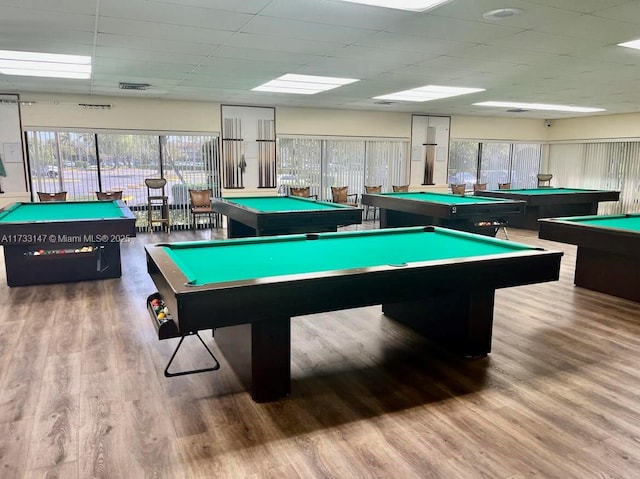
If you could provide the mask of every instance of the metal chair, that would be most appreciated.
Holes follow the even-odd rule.
[[[165,193],[165,187],[167,182],[165,178],[149,178],[144,180],[147,188],[148,206],[148,231],[153,233],[153,225],[158,222],[164,230],[165,227],[168,234],[170,231],[170,223],[169,214],[168,197]],[[153,210],[160,210],[160,217],[154,217]]]
[[[393,192],[408,192],[409,190],[409,185],[392,185],[392,188]]]
[[[450,186],[453,194],[462,195],[466,194],[465,193],[466,188],[466,184],[451,184]]]
[[[332,202],[342,204],[354,207],[358,207],[357,198],[358,194],[348,194],[348,186],[341,187],[331,187],[332,197]],[[349,200],[350,197],[354,197],[356,200]]]
[[[213,193],[211,189],[198,190],[196,189],[189,189],[190,203],[191,223],[192,229],[196,229],[197,215],[207,215],[209,218],[209,224],[214,226],[217,222],[217,216],[212,207],[211,201],[212,199]]]
[[[66,201],[67,195],[67,191],[62,191],[55,193],[41,192],[37,192],[38,198],[40,202],[47,202]]]
[[[95,191],[98,200],[103,201],[121,200],[122,198],[122,191],[103,192]]]
[[[511,183],[509,182],[507,183],[498,183],[498,187],[500,190],[504,190],[511,189]]]
[[[289,190],[289,195],[292,196],[317,199],[317,195],[311,195],[310,192],[310,187],[306,186],[308,187],[290,187]]]
[[[548,187],[552,186],[550,184],[551,179],[553,178],[553,174],[542,174],[542,173],[537,175],[538,181],[538,188]]]
[[[377,194],[381,193],[382,189],[382,185],[378,185],[380,186],[365,186],[365,193],[370,194]],[[376,212],[380,209],[377,207],[366,205],[364,205],[364,213],[365,219],[368,219],[369,209],[373,209],[374,217],[374,221],[376,217]]]
[[[473,190],[474,192],[478,191],[482,191],[487,189],[487,183],[475,183],[473,186]]]

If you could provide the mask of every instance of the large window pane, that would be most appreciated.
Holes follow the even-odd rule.
[[[477,179],[479,148],[479,143],[466,141],[452,141],[450,145],[450,154],[448,170],[448,184],[466,184],[468,188],[472,188],[472,185],[476,183]]]

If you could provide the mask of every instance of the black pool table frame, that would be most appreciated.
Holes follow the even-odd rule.
[[[548,240],[577,245],[577,250],[574,285],[611,295],[640,302],[640,235],[632,231],[613,228],[595,227],[591,225],[559,218],[539,220],[539,238]]]
[[[510,225],[517,228],[532,230],[538,230],[538,219],[543,218],[566,217],[593,215],[597,214],[599,202],[612,201],[619,201],[620,191],[588,190],[572,193],[538,194],[530,195],[509,190],[483,190],[475,192],[475,196],[489,197],[524,201],[526,206],[524,215],[510,219]]]
[[[7,283],[9,287],[116,278],[121,277],[122,271],[121,264],[120,241],[126,237],[136,235],[135,223],[137,218],[121,200],[115,200],[124,217],[114,218],[101,218],[81,220],[35,221],[7,223],[0,223],[0,244],[3,245]],[[32,254],[38,250],[52,251],[75,250],[84,246],[91,246],[93,251],[82,253],[60,253],[37,255]],[[0,212],[15,207],[16,202],[0,210]]]
[[[213,210],[220,214],[227,216],[227,238],[234,238],[294,234],[328,232],[337,231],[338,226],[343,226],[362,223],[362,208],[337,206],[333,209],[276,211],[266,212],[246,207],[231,200],[215,198],[211,200]],[[307,198],[296,198],[302,201],[315,201]]]
[[[380,228],[387,228],[428,225],[433,225],[490,236],[495,236],[499,227],[507,221],[512,222],[511,218],[522,215],[525,210],[525,203],[521,201],[479,202],[475,203],[457,204],[441,203],[408,198],[375,194],[363,194],[361,202],[365,205],[380,208]],[[490,223],[489,225],[479,226],[480,222]]]
[[[197,286],[188,286],[188,280],[160,245],[145,245],[148,272],[172,314],[173,322],[162,325],[153,319],[160,338],[184,336],[201,330],[214,329],[216,343],[256,402],[272,401],[289,395],[291,387],[291,349],[290,318],[303,315],[380,304],[385,315],[412,328],[440,346],[467,357],[481,357],[490,353],[492,333],[495,289],[558,280],[562,252],[535,249],[482,257],[412,263],[401,267],[388,265],[376,267],[283,276]]]

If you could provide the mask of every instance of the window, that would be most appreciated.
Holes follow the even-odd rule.
[[[169,197],[172,228],[189,228],[189,189],[213,188],[215,196],[220,196],[218,151],[218,137],[211,135],[166,135],[135,133],[60,132],[56,131],[26,131],[26,137],[33,192],[42,191],[46,192],[67,191],[69,200],[96,200],[95,191],[123,191],[123,199],[138,217],[137,227],[146,229],[147,190],[144,182],[145,178],[164,177],[168,180],[166,193]]]
[[[323,139],[299,137],[292,138],[282,137],[278,139],[278,191],[286,195],[290,186],[311,186],[311,194],[316,194],[320,199],[331,200],[330,186],[348,186],[350,195],[364,193],[364,186],[383,185],[383,191],[390,191],[393,184],[405,184],[409,183],[408,140],[384,139],[369,140],[357,139],[339,139],[329,138]]]
[[[543,145],[537,144],[506,143],[500,142],[479,142],[475,141],[451,140],[448,180],[450,184],[458,184],[465,183],[470,190],[474,182],[487,183],[487,189],[498,189],[498,183],[511,183],[512,188],[537,188],[537,175],[539,171]]]

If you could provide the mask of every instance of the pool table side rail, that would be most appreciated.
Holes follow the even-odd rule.
[[[518,193],[518,190],[483,190],[475,192],[475,196],[498,198],[517,200],[525,201],[527,206],[544,206],[561,203],[562,204],[573,204],[594,203],[610,201],[619,201],[620,191],[594,190],[587,190],[579,192],[569,193],[555,193],[530,195],[525,193]]]
[[[500,288],[558,280],[562,253],[557,251],[529,250],[488,256],[412,263],[404,267],[384,266],[350,270],[300,274],[199,286],[186,285],[188,280],[162,248],[155,245],[146,245],[148,271],[160,294],[169,308],[181,334],[207,329],[250,323],[280,317],[289,317],[387,303],[399,302],[430,297],[436,298],[446,293],[480,289],[490,291]]]
[[[262,231],[268,231],[272,234],[282,234],[294,232],[307,232],[306,225],[318,226],[320,230],[328,228],[335,230],[336,227],[362,223],[362,209],[358,208],[337,206],[333,209],[307,210],[289,210],[273,212],[263,212],[222,199],[213,199],[211,208],[216,212],[225,216],[230,219],[251,227],[260,235]],[[300,225],[299,231],[295,228]]]
[[[607,227],[595,226],[562,218],[539,219],[539,238],[574,245],[581,247],[600,250],[621,255],[627,255],[633,257],[640,257],[640,249],[638,245],[640,241],[639,233],[623,229]],[[580,217],[581,221],[590,218],[589,216]],[[615,235],[615,241],[611,240]]]
[[[362,194],[362,204],[379,208],[447,219],[453,219],[476,218],[480,215],[486,219],[520,215],[524,213],[526,203],[522,201],[505,201],[486,203],[481,202],[461,204],[424,201],[414,199],[371,194]]]
[[[17,244],[40,243],[46,244],[62,242],[60,235],[69,237],[78,236],[92,236],[105,235],[109,238],[111,235],[136,237],[136,230],[135,226],[136,220],[135,216],[123,202],[121,208],[124,217],[114,218],[105,218],[78,220],[35,221],[31,222],[14,222],[10,223],[0,222],[0,244],[12,245]],[[48,238],[53,234],[55,238],[52,242],[48,239],[43,241],[27,241],[25,237],[37,237]]]

